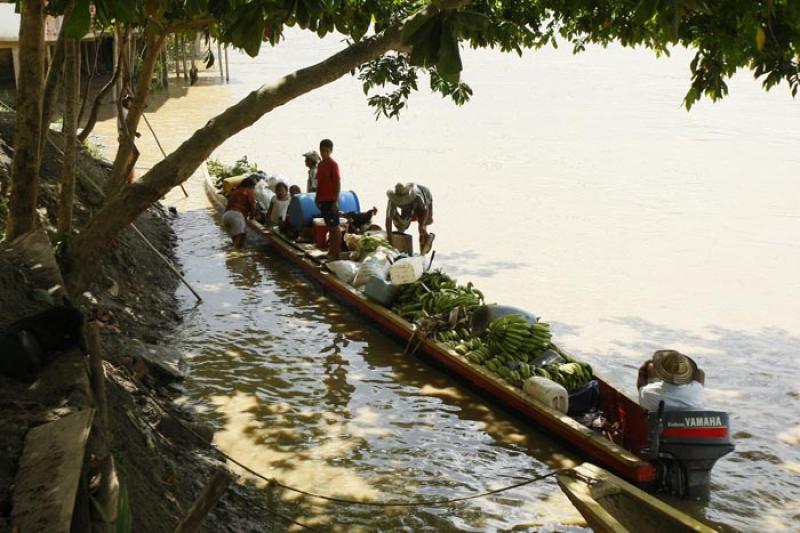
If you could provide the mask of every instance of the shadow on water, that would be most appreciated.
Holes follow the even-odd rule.
[[[771,328],[751,332],[711,326],[695,331],[671,328],[637,317],[617,317],[606,320],[610,325],[628,327],[633,333],[623,341],[615,341],[616,348],[600,353],[587,353],[577,350],[576,354],[588,360],[635,399],[635,377],[638,366],[657,349],[674,346],[695,358],[706,373],[706,404],[709,408],[729,411],[736,451],[717,462],[712,475],[712,499],[706,504],[674,503],[696,516],[742,530],[754,530],[754,520],[760,530],[797,530],[800,526],[800,424],[796,413],[800,412],[800,385],[796,379],[800,374],[800,338],[779,329]]]
[[[182,400],[216,428],[215,440],[225,451],[263,474],[310,491],[346,498],[380,500],[439,499],[474,493],[573,464],[575,460],[547,438],[530,431],[522,421],[503,412],[446,374],[413,356],[403,355],[401,344],[379,333],[371,323],[320,294],[316,286],[257,239],[250,239],[246,250],[233,250],[219,230],[213,230],[206,210],[185,211],[175,225],[182,237],[179,253],[190,279],[201,278],[204,303],[189,315],[180,342],[192,371]],[[267,496],[280,501],[280,509],[309,524],[344,530],[482,531],[514,528],[577,529],[582,520],[568,504],[551,479],[492,497],[440,508],[393,508],[345,507],[270,488]]]
[[[485,278],[489,278],[505,272],[520,270],[528,267],[529,263],[517,261],[487,261],[479,262],[482,255],[473,250],[466,250],[462,251],[445,253],[437,252],[436,258],[437,262],[433,267],[443,267],[446,272],[454,277],[465,276],[469,276]]]

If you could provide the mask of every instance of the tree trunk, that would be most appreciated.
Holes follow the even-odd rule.
[[[58,228],[59,233],[67,235],[71,233],[72,227],[72,218],[75,182],[75,165],[77,118],[76,114],[79,95],[80,52],[80,41],[76,39],[67,39],[65,46],[64,99],[64,120],[62,129],[64,144],[64,152],[62,168]]]
[[[145,52],[134,98],[128,113],[126,122],[123,126],[123,134],[120,138],[120,144],[115,158],[111,176],[106,187],[106,192],[109,197],[126,186],[126,179],[135,163],[135,154],[134,137],[137,130],[138,124],[145,107],[145,102],[149,94],[153,71],[166,35],[151,28],[147,35]]]
[[[87,66],[88,75],[85,90],[81,99],[80,109],[77,116],[77,125],[81,124],[85,109],[91,89],[91,87],[94,78],[97,72],[100,48],[98,44],[98,39],[102,40],[106,29],[102,29],[99,37],[95,36],[94,45],[94,59],[91,67]],[[87,44],[87,62],[88,60],[88,50],[89,48]]]
[[[116,85],[121,73],[121,54],[122,46],[117,54],[115,69],[111,78],[107,84],[103,87],[95,97],[87,121],[86,125],[78,136],[78,140],[81,144],[84,143],[95,126],[98,118],[100,106],[102,105],[102,101]],[[127,32],[123,32],[123,39],[127,38]]]
[[[21,5],[22,15],[20,29],[20,61],[22,65],[17,90],[17,103],[14,158],[12,168],[12,184],[6,232],[6,240],[11,240],[33,229],[35,225],[39,178],[40,154],[40,144],[42,136],[42,102],[45,48],[44,37],[44,18],[45,0],[22,0]]]
[[[65,49],[65,30],[67,18],[69,17],[74,6],[74,0],[70,0],[65,9],[64,16],[46,78],[42,106],[42,129],[43,135],[47,135],[58,98],[58,92],[61,87],[60,83],[64,65]],[[41,144],[42,150],[46,143],[46,139],[42,139]]]
[[[388,51],[402,48],[402,23],[391,27],[376,35],[353,44],[319,63],[299,70],[270,85],[266,84],[249,94],[243,99],[212,119],[138,180],[108,199],[89,223],[75,239],[70,250],[71,264],[78,266],[67,274],[67,283],[72,291],[82,290],[102,256],[119,233],[168,191],[188,179],[216,148],[233,135],[250,126],[268,112],[292,100],[338,79],[365,63],[381,56]],[[430,7],[431,11],[455,9],[467,4],[470,0],[449,0]]]

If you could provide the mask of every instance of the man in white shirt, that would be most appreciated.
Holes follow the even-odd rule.
[[[636,385],[639,390],[639,402],[641,406],[649,411],[657,411],[660,401],[665,401],[665,410],[702,410],[704,406],[704,373],[691,358],[674,350],[660,350],[655,352],[652,359],[647,361],[640,367]]]

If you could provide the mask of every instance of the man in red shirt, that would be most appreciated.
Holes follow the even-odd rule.
[[[323,160],[318,164],[316,177],[317,181],[317,187],[315,200],[327,227],[329,231],[329,245],[328,260],[338,260],[341,248],[341,234],[339,224],[339,218],[338,201],[340,193],[340,177],[338,164],[331,157],[334,143],[329,139],[323,139],[320,143],[320,154]]]

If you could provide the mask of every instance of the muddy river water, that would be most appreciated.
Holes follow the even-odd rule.
[[[573,56],[564,50],[538,52],[523,59],[486,52],[465,53],[465,78],[476,90],[472,102],[460,109],[422,90],[399,121],[375,121],[355,79],[346,78],[282,106],[224,144],[214,155],[229,162],[244,154],[267,170],[303,183],[302,155],[324,137],[333,138],[345,188],[357,190],[363,206],[385,206],[385,189],[400,180],[428,184],[436,199],[437,264],[463,282],[474,281],[490,300],[524,307],[550,321],[559,341],[632,395],[637,365],[658,348],[674,347],[694,356],[707,373],[707,404],[731,412],[736,449],[714,469],[711,501],[706,504],[678,504],[703,520],[747,531],[797,530],[800,526],[800,169],[800,107],[781,89],[767,94],[746,74],[733,79],[730,97],[720,103],[700,102],[690,114],[679,106],[689,81],[689,53],[679,50],[670,58],[655,59],[646,52],[610,48]],[[177,340],[191,366],[182,401],[195,406],[216,429],[218,446],[255,469],[301,488],[344,497],[400,498],[451,497],[501,486],[580,459],[419,359],[402,355],[402,347],[329,299],[254,238],[243,252],[232,250],[197,182],[189,184],[190,199],[171,193],[167,202],[178,207],[179,259],[205,299],[197,306],[185,291],[185,324]],[[342,530],[581,530],[581,518],[550,480],[496,496],[441,509],[385,510],[344,508],[281,495],[278,506],[299,520],[324,528],[335,522]],[[228,85],[211,70],[192,88],[173,82],[169,99],[155,98],[147,113],[166,150],[173,149],[198,127],[252,89],[335,51],[342,43],[290,34],[285,47],[265,50],[256,60],[232,52]],[[141,167],[151,165],[159,155],[149,133],[143,130]],[[113,146],[114,122],[108,119],[99,126],[100,138]]]

